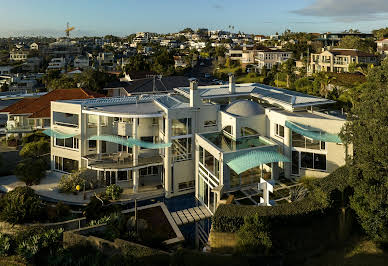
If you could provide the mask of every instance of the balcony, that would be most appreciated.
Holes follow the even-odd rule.
[[[113,122],[113,134],[123,136],[131,136],[132,134],[132,125],[131,123],[123,122]]]
[[[134,163],[133,159],[132,154],[123,152],[122,153],[102,154],[95,154],[84,156],[83,159],[87,160],[87,168],[95,170],[126,170],[137,169],[148,166],[154,166],[163,164],[163,159],[160,155],[150,154],[140,154],[136,163]]]
[[[12,120],[8,121],[7,122],[6,129],[7,133],[22,133],[31,132],[33,131],[33,127],[30,125],[25,125],[21,124],[16,121]]]

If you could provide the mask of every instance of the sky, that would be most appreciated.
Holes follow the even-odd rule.
[[[132,33],[143,31],[162,33],[176,32],[184,28],[189,27],[194,29],[201,28],[229,30],[229,25],[234,25],[234,32],[240,31],[245,33],[268,34],[280,33],[287,29],[294,31],[313,32],[342,31],[346,29],[358,29],[364,32],[369,32],[374,29],[388,26],[388,0],[278,0],[274,1],[262,0],[98,0],[0,0],[0,37],[17,36],[63,36],[67,21],[77,29],[72,32],[72,36],[103,36],[109,34],[120,36],[126,36]]]

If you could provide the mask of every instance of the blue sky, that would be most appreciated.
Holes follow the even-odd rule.
[[[187,27],[195,29],[201,27],[228,30],[228,25],[233,25],[235,30],[249,33],[266,34],[281,32],[288,28],[294,31],[321,32],[332,31],[338,31],[351,28],[365,31],[388,26],[388,5],[385,0],[279,0],[275,1],[259,0],[126,0],[0,0],[0,36],[21,35],[39,35],[58,36],[62,35],[67,21],[76,28],[73,36],[98,36],[109,34],[124,36],[140,31],[147,31],[163,33],[175,32]]]

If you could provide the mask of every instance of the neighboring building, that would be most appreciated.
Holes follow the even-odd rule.
[[[384,40],[380,40],[376,41],[377,47],[377,52],[381,54],[386,55],[388,54],[388,39],[382,39]]]
[[[88,99],[92,98],[103,97],[103,95],[80,88],[74,89],[58,89],[39,97],[25,98],[1,110],[0,113],[7,114],[8,117],[6,129],[7,137],[11,135],[20,137],[27,133],[37,130],[50,127],[50,116],[51,102],[58,100],[83,99]]]
[[[13,67],[14,66],[9,66],[10,65],[6,66],[0,66],[0,75],[5,75],[10,74]]]
[[[187,61],[184,59],[187,59],[183,56],[174,56],[175,66],[174,64],[175,68],[186,68],[188,65]]]
[[[349,66],[351,63],[355,63],[378,64],[378,59],[374,54],[368,53],[354,49],[348,49],[336,48],[331,50],[327,50],[320,53],[312,53],[310,62],[308,68],[308,73],[314,73],[322,71],[342,73],[343,72],[349,72]]]
[[[38,44],[34,42],[35,43],[30,44],[30,50],[39,50],[39,45]]]
[[[33,72],[38,72],[41,65],[42,60],[38,57],[29,57],[31,58],[27,58],[26,62],[23,64],[22,68],[24,71]]]
[[[330,100],[259,84],[235,84],[231,75],[229,85],[198,87],[196,80],[191,80],[189,87],[178,88],[168,94],[143,94],[134,96],[97,99],[57,101],[52,103],[51,114],[51,129],[44,132],[52,137],[51,154],[51,166],[54,171],[69,172],[83,167],[94,171],[99,179],[105,181],[107,185],[114,183],[132,188],[137,198],[163,195],[167,198],[194,192],[197,198],[213,214],[223,193],[256,187],[261,178],[274,181],[281,177],[287,178],[305,176],[324,177],[345,163],[345,148],[338,136],[345,119],[313,110],[315,106],[327,105],[334,102]]]
[[[334,33],[329,32],[321,34],[320,33],[320,37],[314,40],[316,41],[320,41],[323,45],[324,47],[329,46],[337,46],[341,40],[343,38],[347,36],[352,36],[362,38],[360,39],[372,38],[374,37],[373,34],[365,33],[359,33],[353,32],[355,33],[350,32]]]
[[[28,55],[28,51],[27,51],[23,49],[13,49],[10,53],[10,60],[13,61],[23,61],[27,60]]]
[[[62,58],[55,58],[51,59],[51,60],[47,68],[47,72],[49,70],[60,70],[65,68],[66,66],[66,62],[65,58],[61,57]]]
[[[291,51],[287,51],[276,49],[262,49],[264,50],[259,50],[256,52],[255,61],[257,69],[260,70],[264,67],[268,69],[271,69],[274,65],[279,64],[281,64],[291,58],[292,58],[292,53]]]
[[[74,68],[79,68],[83,69],[84,68],[88,68],[90,63],[89,62],[89,57],[87,56],[77,56],[74,60],[73,64]]]
[[[114,61],[114,57],[113,53],[109,53],[111,52],[107,53],[99,53],[97,57],[97,62],[98,60],[99,65],[112,65]]]
[[[13,76],[12,75],[11,82],[8,89],[10,92],[21,93],[31,93],[35,91],[35,87],[37,84],[38,83],[36,79],[26,76],[22,76],[18,74],[19,75]]]

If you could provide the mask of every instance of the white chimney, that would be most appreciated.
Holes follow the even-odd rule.
[[[229,90],[230,94],[234,94],[235,92],[235,78],[233,73],[229,73]]]
[[[198,107],[200,103],[200,95],[198,89],[198,82],[196,78],[191,78],[189,79],[190,85],[190,107]]]

